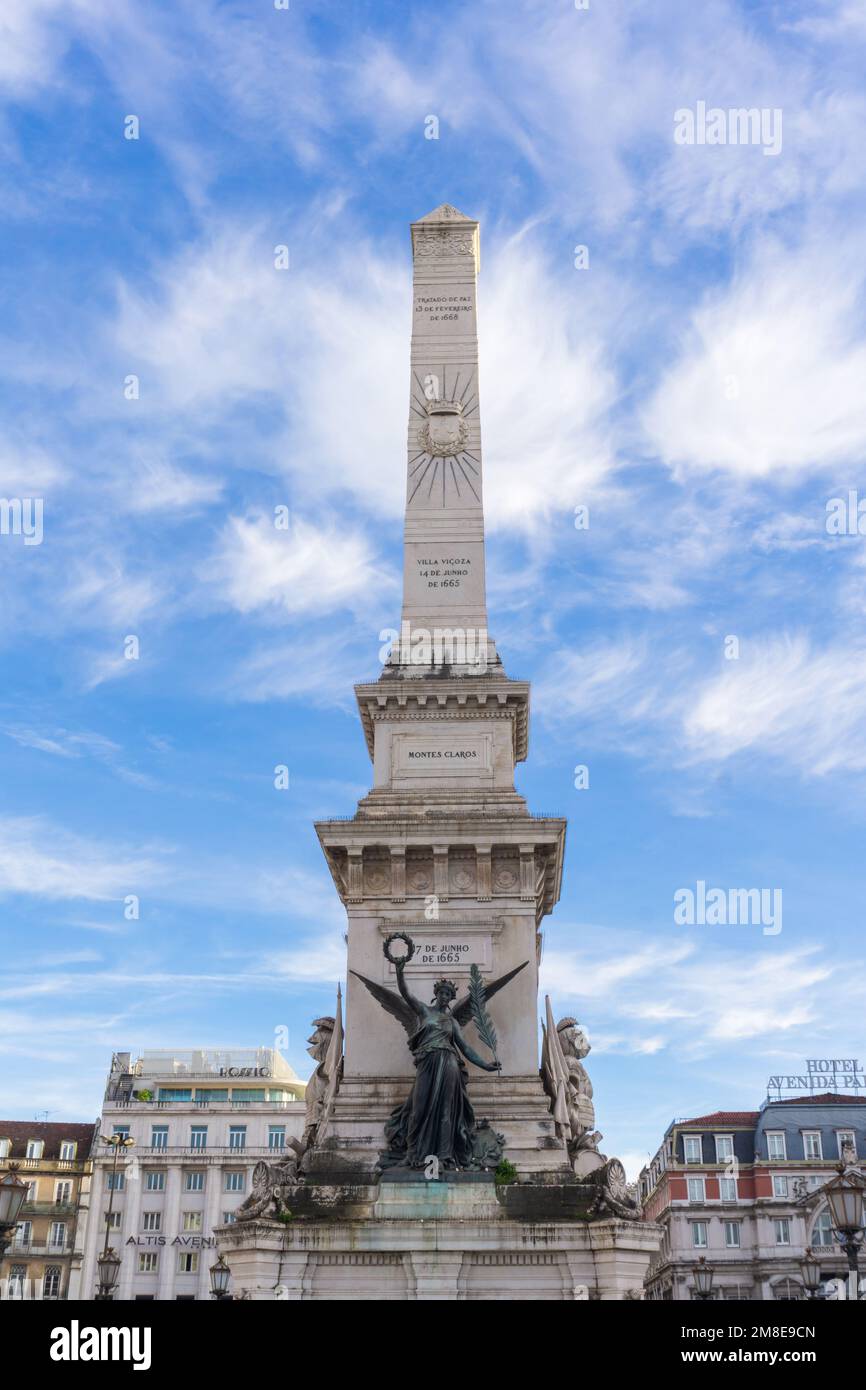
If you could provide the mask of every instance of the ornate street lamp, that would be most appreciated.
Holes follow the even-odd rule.
[[[115,1292],[121,1264],[121,1260],[112,1248],[106,1246],[101,1255],[97,1258],[98,1274],[98,1291],[95,1297],[96,1301],[111,1301]]]
[[[820,1262],[811,1250],[806,1253],[804,1258],[800,1263],[800,1269],[803,1286],[809,1299],[815,1298],[822,1282]]]
[[[211,1295],[217,1300],[231,1300],[232,1296],[228,1290],[231,1272],[224,1255],[220,1254],[215,1264],[210,1267]]]
[[[128,1135],[120,1133],[108,1137],[100,1135],[100,1142],[109,1145],[114,1151],[104,1245],[102,1254],[97,1260],[98,1274],[98,1291],[95,1297],[97,1301],[112,1301],[115,1292],[121,1261],[109,1245],[118,1159],[121,1151],[132,1147],[135,1141]]]
[[[0,1257],[1,1259],[11,1243],[21,1209],[26,1198],[28,1187],[17,1175],[18,1164],[10,1164],[9,1170],[0,1181]]]
[[[698,1299],[705,1300],[712,1299],[714,1274],[714,1268],[707,1264],[706,1257],[700,1256],[694,1269],[695,1289]]]
[[[830,1210],[834,1235],[847,1257],[850,1271],[856,1276],[858,1269],[858,1258],[866,1233],[864,1229],[864,1192],[866,1188],[866,1180],[855,1170],[840,1165],[839,1175],[826,1184],[822,1190]]]

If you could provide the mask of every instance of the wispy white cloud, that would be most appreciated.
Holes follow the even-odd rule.
[[[591,933],[585,950],[548,949],[544,958],[541,987],[552,995],[557,1013],[575,1009],[587,1023],[596,1052],[652,1053],[674,1048],[693,1057],[709,1056],[717,1049],[764,1041],[777,1044],[781,1036],[795,1038],[802,1028],[829,1030],[835,1016],[841,1029],[856,1028],[864,994],[862,980],[828,948],[812,946],[759,950],[708,940],[672,940],[670,936],[649,945],[635,933],[613,932],[604,948]]]
[[[131,850],[77,835],[41,817],[7,817],[0,819],[0,893],[18,893],[49,899],[75,899],[102,900],[119,899],[159,880],[161,870],[159,858],[152,853]]]
[[[230,517],[222,533],[217,551],[208,573],[218,584],[227,601],[242,614],[269,607],[289,616],[326,613],[351,605],[381,588],[383,579],[367,538],[356,529],[334,523],[319,525],[296,516],[290,529],[276,529],[273,516]]]
[[[864,278],[862,248],[836,238],[833,257],[826,256],[826,233],[791,252],[774,238],[766,241],[728,287],[709,293],[684,333],[677,358],[663,377],[644,414],[649,444],[680,478],[696,471],[725,470],[745,479],[802,474],[849,462],[859,467],[866,444],[866,355],[859,308]]]
[[[659,639],[654,646],[644,637],[591,643],[575,651],[559,651],[536,686],[536,702],[543,716],[554,725],[580,725],[583,738],[684,767],[719,764],[745,753],[782,765],[810,778],[834,772],[857,772],[866,767],[866,652],[860,639],[816,645],[803,630],[786,635],[774,632],[740,636],[739,658],[727,660],[719,637],[715,671],[672,639]],[[666,652],[663,667],[657,661],[659,646]]]

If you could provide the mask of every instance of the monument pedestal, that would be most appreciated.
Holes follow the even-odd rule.
[[[591,1209],[592,1189],[579,1184],[525,1188],[524,1184],[496,1185],[491,1177],[458,1174],[445,1181],[399,1180],[345,1188],[308,1185],[298,1191],[298,1210],[288,1222],[262,1220],[218,1228],[219,1247],[232,1269],[232,1293],[256,1300],[321,1300],[422,1301],[520,1300],[591,1301],[640,1297],[646,1270],[658,1244],[658,1231],[652,1224],[614,1219],[591,1220],[578,1214]],[[536,1220],[526,1213],[533,1204],[538,1208]]]

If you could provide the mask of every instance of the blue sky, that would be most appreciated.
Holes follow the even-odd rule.
[[[866,1054],[862,930],[866,747],[865,537],[827,534],[827,500],[866,487],[863,7],[856,3],[601,3],[357,3],[129,3],[125,0],[6,0],[0,25],[3,256],[0,260],[0,496],[44,499],[43,543],[0,535],[0,912],[0,1109],[9,1116],[95,1116],[112,1048],[267,1043],[286,1025],[291,1062],[305,1075],[308,1020],[329,1009],[344,967],[343,916],[311,827],[314,817],[352,813],[371,776],[350,687],[378,672],[379,631],[398,621],[409,332],[409,222],[446,200],[483,223],[479,293],[490,625],[510,675],[534,681],[530,757],[518,780],[532,807],[570,818],[563,900],[545,927],[544,987],[588,1028],[602,1147],[639,1166],[673,1116],[758,1104],[769,1073],[803,1069],[803,1057]],[[784,928],[677,926],[672,895],[696,884],[782,889]],[[697,105],[782,110],[782,148],[675,144],[674,112]],[[274,532],[273,507],[291,507],[292,532]],[[291,789],[274,790],[273,767],[289,765]],[[589,790],[573,788],[574,765],[590,767]],[[140,897],[140,919],[124,919],[126,895]],[[291,269],[275,271],[274,246],[285,244]],[[589,530],[573,526],[578,505],[590,507]],[[139,117],[139,139],[123,138],[128,115]],[[126,637],[138,637],[139,660],[124,659]]]

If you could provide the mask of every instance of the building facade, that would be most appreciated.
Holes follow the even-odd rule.
[[[107,1084],[99,1136],[128,1135],[135,1143],[118,1153],[115,1173],[115,1149],[98,1139],[94,1148],[91,1204],[81,1282],[81,1298],[93,1299],[98,1283],[97,1259],[107,1241],[122,1261],[115,1298],[119,1300],[190,1300],[210,1297],[209,1268],[216,1256],[213,1227],[233,1222],[237,1209],[250,1193],[252,1170],[260,1158],[275,1160],[291,1138],[301,1138],[305,1121],[304,1084],[276,1050],[264,1049],[205,1050],[148,1052],[133,1062],[129,1053],[115,1054]]]
[[[28,1184],[28,1192],[11,1245],[0,1265],[0,1293],[4,1297],[57,1299],[78,1298],[91,1179],[91,1155],[96,1131],[93,1124],[0,1121],[0,1177],[13,1166],[19,1178]]]
[[[641,1205],[646,1218],[659,1223],[663,1231],[661,1252],[651,1266],[646,1283],[647,1299],[688,1300],[695,1297],[694,1268],[701,1255],[714,1270],[713,1298],[763,1301],[801,1297],[800,1263],[810,1249],[820,1262],[824,1281],[847,1277],[847,1263],[834,1238],[825,1201],[803,1205],[801,1197],[821,1187],[837,1173],[844,1144],[851,1145],[858,1165],[866,1158],[866,1098],[832,1094],[768,1101],[757,1111],[715,1113],[672,1122],[654,1159],[640,1174]]]

